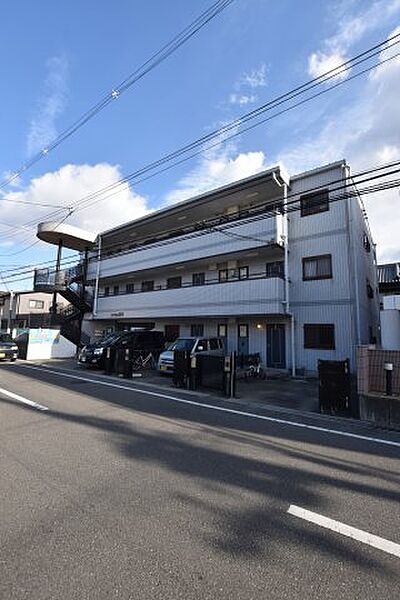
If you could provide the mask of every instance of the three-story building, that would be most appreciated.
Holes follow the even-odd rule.
[[[87,282],[93,291],[93,308],[83,316],[82,331],[92,337],[113,330],[146,327],[164,330],[167,340],[186,335],[217,336],[225,338],[226,348],[244,354],[259,352],[267,368],[316,371],[318,359],[349,359],[354,368],[356,345],[376,342],[379,336],[379,303],[377,289],[375,249],[361,200],[351,182],[349,168],[343,160],[290,178],[279,166],[262,173],[163,209],[113,229],[102,232],[88,255]]]

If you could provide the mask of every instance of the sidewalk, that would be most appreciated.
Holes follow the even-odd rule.
[[[318,390],[318,380],[292,379],[288,378],[267,376],[266,380],[251,379],[246,381],[242,379],[237,379],[236,399],[251,405],[280,407],[285,409],[306,412],[319,413]],[[35,361],[36,364],[78,371],[93,376],[102,376],[115,379],[115,376],[106,376],[102,371],[78,366],[74,359],[54,359],[50,360]],[[162,376],[153,371],[144,371],[141,377],[134,377],[133,381],[137,384],[150,385],[159,389],[176,389],[170,376]],[[217,393],[206,389],[202,389],[192,393],[201,396],[221,398]]]

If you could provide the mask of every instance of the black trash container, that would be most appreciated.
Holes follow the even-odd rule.
[[[116,352],[115,348],[111,347],[107,347],[105,350],[104,361],[104,370],[105,374],[110,375],[114,373],[115,372]]]
[[[128,348],[121,348],[117,350],[116,371],[118,375],[126,379],[132,379],[132,349]]]

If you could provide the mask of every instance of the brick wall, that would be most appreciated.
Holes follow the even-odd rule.
[[[400,351],[375,349],[365,346],[357,348],[357,385],[359,394],[367,394],[370,392],[385,393],[386,389],[386,374],[384,368],[385,363],[393,363],[392,381],[393,395],[400,395]]]

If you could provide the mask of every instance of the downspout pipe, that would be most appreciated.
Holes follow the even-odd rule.
[[[287,184],[284,182],[283,187],[284,211],[285,209],[284,220],[284,234],[285,238],[284,243],[284,257],[285,279],[285,305],[286,313],[290,318],[290,332],[291,354],[291,374],[294,378],[296,374],[295,345],[295,329],[294,316],[290,309],[290,289],[289,266],[288,230],[287,196]]]
[[[93,317],[97,316],[98,310],[98,304],[99,282],[100,271],[101,251],[101,235],[99,235],[98,247],[97,260],[96,279],[95,284],[94,300],[93,305]]]

